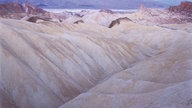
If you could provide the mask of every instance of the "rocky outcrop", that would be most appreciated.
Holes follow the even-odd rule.
[[[38,16],[44,16],[49,17],[51,14],[48,12],[42,9],[37,7],[30,4],[25,3],[21,4],[14,2],[9,2],[11,3],[1,4],[0,5],[0,17],[4,18],[17,19],[21,19],[26,16],[32,15],[35,16],[33,15]]]
[[[118,25],[123,21],[127,22],[132,21],[132,20],[126,17],[121,17],[123,18],[119,18],[111,22],[111,24],[107,27],[111,28],[116,25]]]
[[[35,23],[41,21],[39,22],[45,21],[58,22],[62,22],[66,17],[66,15],[65,14],[61,14],[48,12],[42,9],[27,3],[20,4],[15,2],[9,2],[11,3],[1,4],[0,5],[0,17],[5,18],[16,19],[20,20],[24,20]]]
[[[192,19],[190,9],[191,6],[189,5],[192,3],[188,2],[182,2],[180,6],[174,6],[167,9],[157,9],[147,8],[143,6],[136,12],[132,14],[129,18],[133,20],[134,22],[147,25],[152,25],[169,24],[175,24],[188,23],[192,22]]]
[[[24,10],[21,4],[20,4],[13,2],[12,3],[2,4],[0,4],[0,15],[3,15],[13,13],[23,13],[24,11]]]
[[[31,16],[33,17],[29,17],[27,20],[27,21],[35,23],[39,20],[46,21],[51,21],[51,18],[41,17],[35,16]]]
[[[21,4],[14,2],[9,2],[11,3],[4,4],[0,4],[0,15],[5,15],[15,13],[19,13],[34,14],[45,14],[46,12],[46,11],[42,9],[31,5],[26,3],[22,4]]]
[[[39,8],[30,4],[25,3],[21,5],[23,6],[23,8],[25,12],[25,13],[30,14],[44,14],[47,12],[41,8]]]
[[[79,21],[75,21],[74,24],[84,23],[84,21],[82,20],[77,20]]]
[[[168,11],[179,13],[186,16],[191,17],[192,17],[192,2],[187,1],[185,2],[180,2],[182,3],[178,6],[172,6],[168,8],[170,10]]]

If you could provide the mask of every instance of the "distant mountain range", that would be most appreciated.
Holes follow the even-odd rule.
[[[27,3],[25,2],[30,3],[39,7],[46,8],[80,8],[91,9],[89,8],[98,9],[96,8],[101,9],[133,9],[137,8],[141,5],[146,5],[144,6],[149,7],[162,8],[167,7],[171,5],[175,5],[180,3],[181,1],[185,1],[183,0],[0,0],[0,3],[12,2]],[[192,1],[192,0],[188,0],[188,1]]]

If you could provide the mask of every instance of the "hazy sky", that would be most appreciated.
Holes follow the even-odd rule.
[[[167,7],[171,5],[177,5],[182,1],[192,1],[192,0],[0,0],[0,3],[10,2],[13,1],[22,3],[27,2],[28,2],[35,5],[42,7],[49,8],[119,8],[123,9],[130,8],[137,8],[142,4],[146,6],[147,7]]]
[[[192,1],[192,0],[152,0],[154,1],[158,1],[163,3],[172,4],[178,4],[183,1]]]

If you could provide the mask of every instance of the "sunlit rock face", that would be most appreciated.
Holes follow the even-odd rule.
[[[7,18],[11,19],[24,20],[32,22],[37,22],[35,21],[31,21],[27,19],[32,18],[41,19],[45,21],[49,21],[65,19],[66,17],[65,13],[57,14],[49,12],[46,11],[36,6],[26,3],[21,4],[14,2],[9,2],[11,3],[0,4],[0,18]],[[48,19],[50,20],[47,20]]]
[[[41,15],[46,13],[47,12],[42,9],[31,5],[26,3],[22,4],[21,4],[14,2],[9,2],[11,3],[1,4],[0,5],[0,13],[1,17],[12,18],[18,18],[22,17],[22,13],[23,15],[26,14],[31,14],[36,15],[40,14],[38,15],[42,14]],[[14,17],[11,17],[11,15],[13,16],[14,14]]]
[[[192,2],[183,2],[178,6],[171,6],[169,9],[170,11],[179,13],[183,15],[185,15],[191,17],[192,17]]]
[[[25,16],[24,18],[15,20],[15,18],[10,19],[0,18],[0,108],[91,108],[192,108],[192,29],[192,24],[189,22],[183,22],[179,23],[171,19],[172,17],[182,18],[182,15],[174,13],[167,14],[169,10],[158,10],[148,9],[143,7],[137,13],[114,13],[109,10],[95,11],[97,12],[82,11],[78,13],[64,14],[67,15],[62,21],[52,21],[59,18],[55,14],[51,14],[50,19],[45,19],[39,16]],[[157,12],[162,13],[158,16],[153,14]],[[165,21],[169,17],[171,22]],[[109,28],[110,24],[114,25]]]

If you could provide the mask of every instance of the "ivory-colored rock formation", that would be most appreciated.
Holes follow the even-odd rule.
[[[184,22],[182,24],[174,23],[168,24],[164,23],[160,23],[156,20],[151,21],[145,19],[157,17],[152,15],[146,18],[147,14],[141,11],[146,11],[145,9],[136,13],[127,14],[113,13],[110,10],[90,13],[86,12],[79,13],[74,16],[69,17],[61,22],[45,21],[33,23],[22,20],[8,19],[0,18],[0,108],[191,108],[192,106],[192,23]],[[119,21],[112,28],[108,28],[110,21]],[[80,21],[84,23],[72,24],[76,21]],[[162,12],[158,17],[166,15]],[[124,18],[125,20],[117,20]],[[173,14],[180,17],[178,14]]]

